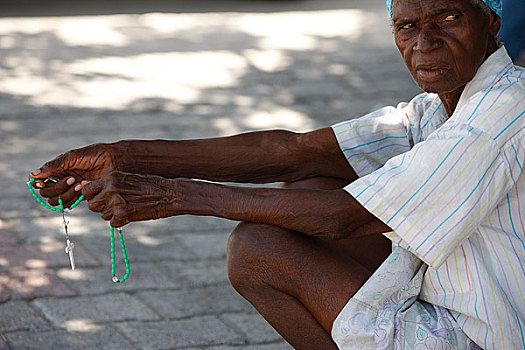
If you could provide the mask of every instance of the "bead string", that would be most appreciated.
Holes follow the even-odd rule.
[[[125,248],[123,236],[121,227],[117,229],[119,236],[121,247],[126,272],[123,278],[119,279],[116,275],[115,270],[115,246],[114,231],[114,227],[110,225],[110,233],[111,233],[110,237],[111,257],[111,261],[112,281],[115,283],[123,283],[129,277],[130,271],[130,265],[128,260],[127,253]]]
[[[120,279],[116,276],[115,267],[115,248],[114,231],[114,227],[110,225],[110,229],[111,257],[111,263],[112,281],[115,283],[122,283],[127,280],[130,274],[130,265],[128,259],[123,236],[121,228],[117,228],[119,234],[119,238],[124,261],[126,270],[124,277]],[[36,193],[32,185],[35,180],[34,178],[31,178],[27,184],[32,196],[36,199],[39,204],[48,209],[58,213],[64,213],[64,211],[69,209],[64,208],[63,202],[61,198],[58,199],[59,205],[59,209],[51,206],[44,202]],[[72,204],[69,210],[73,209],[81,203],[84,198],[82,195],[80,198]]]

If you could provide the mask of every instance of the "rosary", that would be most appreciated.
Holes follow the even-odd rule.
[[[62,200],[59,195],[58,203],[60,208],[58,209],[47,204],[38,196],[33,188],[32,183],[36,180],[33,178],[27,183],[33,197],[44,207],[55,212],[62,214],[64,229],[65,230],[66,242],[65,252],[68,254],[72,270],[75,270],[75,262],[73,253],[74,243],[70,242],[69,231],[69,222],[66,218],[66,214],[80,204],[80,202],[84,199],[83,196],[73,203],[69,209],[64,207]],[[130,265],[128,259],[121,227],[117,229],[121,246],[122,253],[125,265],[126,273],[120,280],[116,275],[115,262],[115,243],[114,234],[115,228],[110,225],[110,243],[111,263],[112,281],[115,283],[122,283],[130,276]],[[58,180],[52,177],[45,180],[45,182],[51,181],[52,182],[58,182]]]

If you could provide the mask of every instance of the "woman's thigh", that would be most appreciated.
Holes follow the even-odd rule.
[[[270,225],[247,223],[241,223],[232,233],[228,246],[228,261],[230,276],[235,287],[243,294],[256,294],[257,302],[261,305],[274,303],[272,290],[277,290],[295,298],[308,310],[325,330],[330,334],[333,322],[348,301],[370,277],[370,272],[352,258],[320,239]],[[284,309],[278,311],[281,317],[290,317],[290,322],[294,321],[293,316]]]

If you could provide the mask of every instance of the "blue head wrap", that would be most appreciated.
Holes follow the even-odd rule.
[[[500,0],[483,0],[484,3],[500,17],[502,17],[502,1]],[[392,16],[392,9],[391,11],[392,4],[392,0],[386,0],[388,12],[389,12],[390,16]]]

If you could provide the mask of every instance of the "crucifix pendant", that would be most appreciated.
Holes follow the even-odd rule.
[[[65,229],[66,243],[65,251],[69,256],[70,263],[71,265],[71,269],[74,270],[75,268],[75,262],[73,253],[74,243],[71,242],[69,238],[69,234],[68,229],[69,222],[66,218],[65,214],[69,211],[65,208],[62,212],[64,229]]]
[[[74,243],[70,242],[69,238],[68,240],[67,238],[66,243],[65,251],[69,256],[71,267],[72,270],[75,270],[75,262],[73,253]]]

